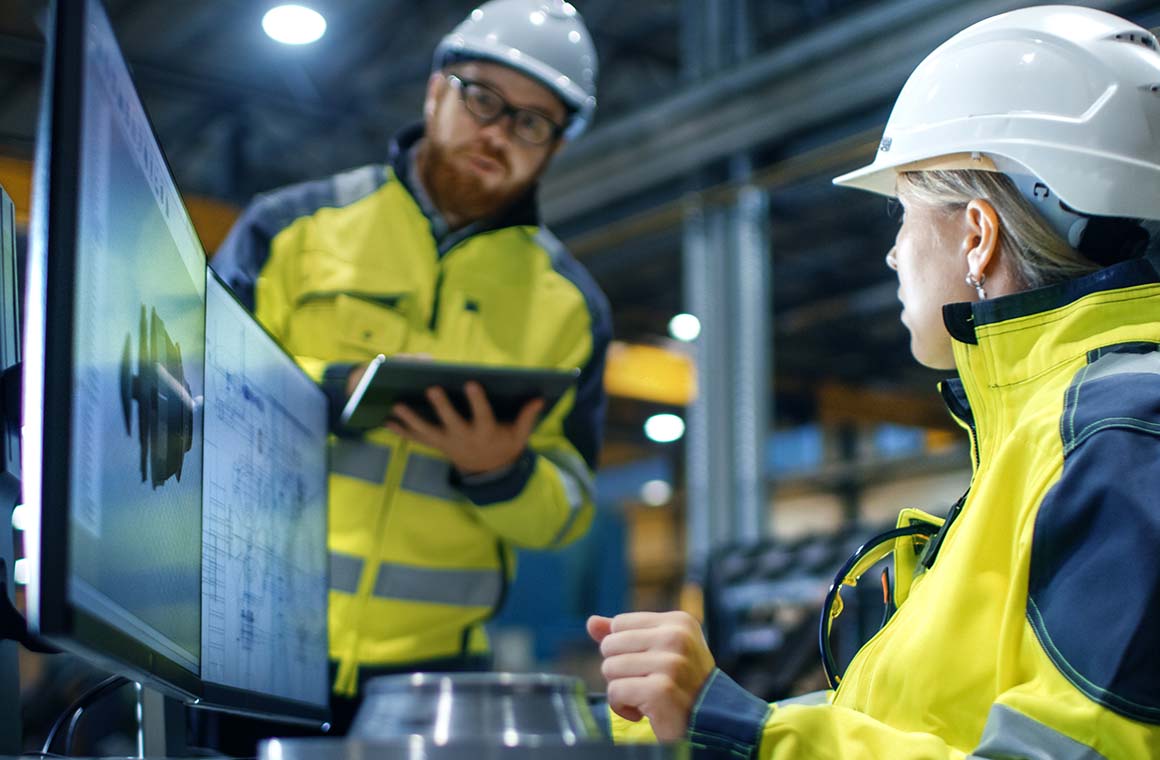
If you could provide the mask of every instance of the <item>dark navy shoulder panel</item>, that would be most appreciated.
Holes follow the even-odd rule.
[[[254,285],[269,256],[271,242],[276,235],[300,218],[311,215],[323,208],[339,208],[355,202],[372,193],[384,184],[389,176],[385,167],[380,165],[369,165],[327,178],[293,185],[258,196],[244,211],[211,261],[212,267],[249,309],[254,310]]]
[[[545,227],[540,227],[534,240],[547,251],[555,270],[575,286],[583,295],[590,317],[590,328],[592,336],[592,353],[587,363],[581,369],[574,406],[564,422],[564,433],[585,460],[591,470],[595,471],[601,441],[603,437],[603,425],[607,401],[604,391],[603,381],[607,349],[612,337],[611,310],[606,297],[588,271],[569,253],[561,242]]]
[[[1160,725],[1160,594],[1160,431],[1160,355],[1151,344],[1132,344],[1099,352],[1069,388],[1062,427],[1065,449],[1063,474],[1041,504],[1036,520],[1029,577],[1028,618],[1043,647],[1060,671],[1089,698],[1131,719]]]
[[[1066,393],[1060,427],[1065,456],[1094,434],[1109,428],[1137,430],[1143,433],[1160,434],[1160,344],[1133,342],[1106,347],[1089,353],[1089,362],[1076,376]]]

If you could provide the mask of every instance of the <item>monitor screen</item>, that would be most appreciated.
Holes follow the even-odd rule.
[[[326,507],[327,469],[327,419],[325,395],[249,314],[211,270],[207,282],[203,505],[201,659],[206,701],[240,703],[213,687],[227,687],[322,707],[328,701]],[[261,703],[255,695],[248,704],[255,708]]]
[[[326,402],[323,394],[213,277],[99,0],[59,0],[52,7],[30,229],[24,366],[24,492],[33,520],[24,540],[32,569],[28,591],[29,618],[40,633],[109,669],[202,705],[281,718],[325,719],[327,698],[326,597]]]
[[[202,397],[205,309],[205,258],[102,9],[97,2],[63,2],[55,5],[38,142],[36,193],[30,235],[25,375],[25,493],[41,535],[28,552],[38,570],[29,584],[29,608],[35,624],[47,635],[67,635],[85,654],[157,679],[187,696],[196,693],[200,668]]]
[[[22,320],[20,295],[23,289],[19,269],[14,204],[0,186],[0,370],[7,372],[18,368],[21,358],[20,336]],[[0,403],[4,416],[0,429],[0,477],[6,475],[15,479],[20,478],[20,438],[18,409],[6,408],[9,398],[4,398]]]

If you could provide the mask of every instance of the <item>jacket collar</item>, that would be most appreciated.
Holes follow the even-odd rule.
[[[1100,347],[1108,341],[1108,330],[1113,327],[1133,333],[1145,330],[1148,336],[1155,337],[1155,309],[1137,308],[1139,299],[1148,298],[1154,303],[1160,302],[1160,273],[1152,259],[1139,258],[1101,269],[1089,275],[1054,285],[980,302],[947,304],[943,310],[944,324],[955,341],[956,364],[961,375],[966,370],[988,386],[1007,386],[1037,376],[1066,360]]]
[[[439,224],[433,224],[434,229],[444,224],[440,218],[436,219],[437,212],[430,204],[426,191],[418,186],[418,178],[413,176],[411,168],[415,148],[425,133],[424,122],[416,122],[401,129],[393,137],[390,144],[388,162],[395,176],[420,205],[428,219]],[[472,234],[516,226],[541,226],[540,214],[536,198],[539,184],[532,186],[525,194],[493,218],[478,221],[468,226]]]
[[[1149,258],[1139,258],[1101,269],[1087,276],[1070,280],[1054,285],[975,303],[959,303],[949,304],[943,308],[944,321],[952,336],[963,342],[977,344],[976,328],[1004,321],[1064,307],[1092,293],[1158,282],[1157,268]]]
[[[944,322],[953,339],[958,377],[944,382],[940,388],[953,416],[971,430],[975,465],[988,458],[989,449],[1016,423],[1023,410],[1056,371],[1073,372],[1093,351],[1109,345],[1135,341],[1151,342],[1160,339],[1160,271],[1151,259],[1141,258],[1114,265],[1085,276],[1051,286],[976,303],[955,303],[943,307]]]

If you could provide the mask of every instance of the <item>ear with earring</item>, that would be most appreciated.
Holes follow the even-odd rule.
[[[985,274],[981,274],[976,278],[973,272],[968,271],[965,279],[966,283],[975,289],[978,296],[979,300],[986,300],[987,296],[983,286],[986,279]]]

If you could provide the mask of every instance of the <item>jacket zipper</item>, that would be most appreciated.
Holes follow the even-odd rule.
[[[432,308],[428,324],[429,331],[433,333],[437,330],[438,320],[441,298],[442,285],[444,278],[444,270],[442,257],[438,264],[438,269],[434,292]]]
[[[374,554],[366,556],[365,573],[376,577],[382,554],[381,538],[384,534],[390,513],[390,506],[401,485],[410,447],[409,441],[402,438],[393,450],[386,475],[381,510],[375,525]],[[376,578],[372,577],[369,581],[364,577],[360,581],[354,638],[351,644],[340,660],[333,689],[336,694],[353,695],[357,693],[358,677],[358,651],[363,622],[369,598],[373,595]],[[376,572],[371,573],[372,566]]]
[[[939,389],[948,408],[957,420],[964,424],[970,438],[973,469],[972,482],[981,465],[977,431],[973,414],[969,408],[964,406],[948,384],[943,384]],[[924,548],[918,563],[925,571],[932,567],[952,525],[961,512],[970,492],[970,485],[950,509],[944,522],[940,529]]]
[[[928,541],[919,558],[918,563],[925,570],[929,570],[933,565],[949,530],[951,526],[959,515],[970,492],[970,486],[949,510],[947,517],[937,533]]]

